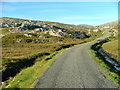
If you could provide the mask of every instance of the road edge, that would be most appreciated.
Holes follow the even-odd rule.
[[[116,71],[112,65],[106,61],[105,62],[105,58],[98,52],[98,48],[95,48],[98,47],[100,47],[100,45],[97,41],[98,44],[96,46],[97,47],[94,46],[93,45],[97,44],[96,43],[92,44],[89,49],[90,53],[90,54],[97,64],[99,65],[100,69],[102,69],[103,75],[104,73],[106,77],[107,76],[119,89],[120,87],[120,83],[119,85],[120,81],[119,78],[120,80],[119,76],[120,78],[120,73],[119,75],[118,71]],[[92,46],[95,47],[93,49]],[[104,38],[103,42],[105,40]]]

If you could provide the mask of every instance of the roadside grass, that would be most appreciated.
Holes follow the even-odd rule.
[[[118,38],[117,40],[113,40],[109,42],[103,44],[102,47],[105,52],[112,58],[114,59],[120,63],[120,60],[118,58],[118,52],[120,52],[120,50],[118,48]]]
[[[117,87],[120,87],[120,72],[115,69],[110,63],[105,60],[104,56],[103,56],[97,51],[101,46],[102,44],[108,41],[109,41],[109,39],[105,39],[105,40],[99,42],[92,45],[90,49],[91,53],[92,56],[97,63],[98,63],[101,68],[102,66],[102,70],[105,75],[116,84]]]
[[[39,77],[43,76],[45,71],[48,69],[58,56],[58,53],[60,53],[64,51],[66,49],[62,49],[62,50],[54,52],[48,56],[46,56],[42,61],[41,58],[38,58],[37,62],[32,66],[28,68],[24,69],[13,78],[9,79],[3,86],[3,88],[7,88],[5,87],[10,88],[34,88],[36,84]]]

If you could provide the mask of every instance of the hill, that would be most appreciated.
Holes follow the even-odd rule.
[[[46,30],[51,29],[56,29],[54,28],[61,29],[76,29],[76,28],[80,30],[87,30],[91,28],[94,28],[94,26],[86,25],[74,25],[66,24],[55,22],[41,21],[33,20],[29,20],[16,18],[2,17],[4,18],[0,18],[0,20],[2,20],[3,21],[0,27],[30,27],[28,29],[24,28],[22,29],[24,30],[28,30],[38,28],[42,28]],[[20,31],[23,30],[19,28],[18,30]]]
[[[102,30],[106,29],[110,31],[111,33],[112,31],[112,36],[117,37],[118,37],[118,33],[119,35],[118,30],[118,21],[112,21],[114,22],[109,22],[101,25],[95,26],[98,28]]]

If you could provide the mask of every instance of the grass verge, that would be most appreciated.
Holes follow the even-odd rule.
[[[64,51],[66,49],[61,49],[63,50],[57,51],[53,53],[48,56],[47,56],[41,61],[40,62],[37,62],[32,66],[28,68],[24,69],[13,78],[9,79],[3,86],[3,88],[32,88],[36,85],[37,81],[38,78],[44,75],[44,73],[51,65],[55,60],[58,55],[58,53],[60,53]],[[38,58],[38,61],[41,59],[42,58]]]
[[[114,82],[117,87],[120,87],[120,72],[115,69],[114,68],[110,63],[105,60],[104,56],[101,55],[98,51],[98,50],[101,46],[102,44],[108,41],[109,41],[109,39],[105,39],[105,40],[99,42],[92,45],[90,49],[92,55],[94,59],[99,65],[101,68],[102,66],[102,70],[105,75],[111,80]]]
[[[120,52],[119,48],[118,47],[118,39],[114,39],[116,40],[111,40],[111,41],[106,43],[102,45],[102,47],[105,52],[106,53],[112,58],[118,62],[120,63],[120,60],[118,58],[118,52]],[[111,47],[112,47],[112,48],[111,49]]]

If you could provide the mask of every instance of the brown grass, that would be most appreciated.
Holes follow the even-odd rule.
[[[118,52],[120,52],[120,50],[118,48],[118,39],[116,40],[114,40],[106,43],[102,45],[103,48],[105,52],[113,58],[116,59],[120,64],[120,60],[118,58]]]

